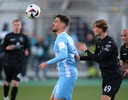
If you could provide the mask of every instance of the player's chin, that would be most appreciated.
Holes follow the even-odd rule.
[[[96,36],[97,36],[97,34],[93,34]]]
[[[125,45],[128,45],[128,43],[123,41],[124,46]]]
[[[56,29],[52,29],[52,32],[57,32],[57,30]]]

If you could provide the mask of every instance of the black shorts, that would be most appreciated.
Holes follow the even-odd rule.
[[[4,71],[6,76],[6,80],[7,82],[11,82],[13,80],[20,81],[21,74],[22,68],[22,66],[13,67],[11,66],[7,66],[5,64],[4,68]]]
[[[102,87],[103,91],[102,95],[108,95],[109,96],[114,100],[115,95],[118,91],[121,85],[123,78],[124,77],[119,76],[119,77],[115,79],[111,78],[109,80],[105,81],[103,79]]]

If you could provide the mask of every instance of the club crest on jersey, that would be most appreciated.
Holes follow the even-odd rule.
[[[20,37],[19,39],[22,43],[24,39],[23,38],[23,37]]]
[[[104,50],[109,51],[109,47],[110,49],[111,45],[106,45],[106,49],[105,47]]]

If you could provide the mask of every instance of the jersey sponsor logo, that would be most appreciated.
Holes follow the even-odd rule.
[[[13,45],[15,49],[19,49],[24,46],[19,44],[21,43],[17,42],[16,45]]]
[[[123,53],[123,55],[127,55],[127,53]]]
[[[10,40],[10,41],[14,41],[17,40],[13,38],[11,39]]]
[[[104,91],[107,92],[111,91],[111,86],[109,85],[107,86],[105,86]]]

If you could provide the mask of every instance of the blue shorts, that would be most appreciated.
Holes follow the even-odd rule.
[[[72,96],[72,92],[74,87],[74,85],[77,79],[77,76],[70,77],[66,77],[62,76],[63,77],[60,77],[56,84],[54,88],[53,93],[55,96],[54,98],[62,99],[67,100],[71,100]]]

